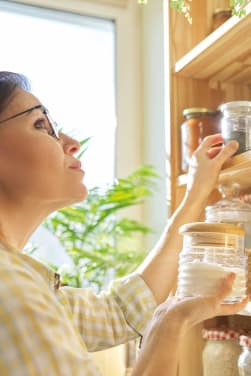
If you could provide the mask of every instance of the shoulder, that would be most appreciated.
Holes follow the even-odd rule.
[[[39,304],[43,301],[49,303],[50,301],[54,302],[55,298],[49,288],[38,273],[30,267],[20,255],[13,253],[0,250],[0,273],[1,277],[0,290],[0,299],[2,307],[7,304],[21,307],[29,305],[35,307],[39,302]]]

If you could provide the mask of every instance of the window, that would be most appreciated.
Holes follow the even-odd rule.
[[[116,176],[125,176],[142,163],[142,120],[141,63],[140,10],[135,1],[121,0],[94,0],[80,2],[73,0],[45,0],[25,0],[12,2],[0,0],[0,34],[8,37],[2,39],[0,69],[8,69],[22,72],[30,77],[35,91],[65,130],[75,132],[73,124],[81,124],[79,129],[87,131],[79,138],[98,134],[100,142],[94,150],[94,136],[89,149],[90,158],[86,152],[84,160],[84,166],[88,176],[88,185],[101,184],[109,177],[113,177],[114,171]],[[64,42],[69,44],[69,38],[64,39],[60,33],[58,40],[54,36],[54,30],[68,26],[73,34],[73,28],[88,29],[89,34],[103,35],[103,41],[99,40],[99,45],[107,54],[102,57],[96,58],[96,82],[101,75],[105,82],[110,81],[110,89],[104,93],[102,80],[99,80],[97,89],[90,92],[90,97],[95,98],[95,105],[89,106],[89,95],[85,96],[87,103],[82,100],[78,105],[73,101],[80,96],[73,96],[74,90],[62,88],[62,83],[58,77],[61,97],[59,101],[53,100],[57,94],[49,92],[58,89],[54,83],[58,76],[51,73],[51,67],[55,65],[53,61],[59,47],[64,47],[62,53],[66,51]],[[59,252],[55,250],[55,257],[51,251],[59,247],[55,239],[46,238],[43,256],[56,265],[67,261],[63,256],[59,261]],[[88,131],[87,125],[93,124],[93,117],[101,119],[96,134],[91,126],[92,135]],[[45,37],[49,27],[53,22],[55,29],[51,28],[50,38],[54,40],[54,46],[48,47]],[[34,37],[37,24],[43,25],[43,34],[38,38]],[[99,109],[104,109],[104,114],[109,116],[109,134],[105,126],[104,118]],[[27,18],[33,25],[32,32],[25,35],[21,34],[27,29]],[[35,242],[40,244],[40,239],[44,239],[47,234],[35,233]],[[62,112],[63,107],[69,107],[69,95],[72,102],[73,110],[68,110],[68,115]],[[142,217],[141,208],[133,208],[133,216]],[[40,77],[40,65],[47,70],[45,80]],[[90,122],[85,120],[81,111],[88,109]],[[78,62],[71,55],[67,54],[70,63],[77,66]],[[104,73],[104,61],[109,62],[109,69]],[[83,44],[78,36],[78,49],[83,49]],[[73,115],[77,106],[80,110],[73,120]],[[93,55],[88,56],[92,62],[94,51],[88,51]],[[98,104],[97,97],[102,98],[102,103]],[[57,66],[57,70],[64,61],[60,61]],[[29,65],[32,60],[32,75]],[[87,167],[95,165],[99,165],[91,169]],[[108,59],[108,46],[111,53]],[[81,73],[85,74],[83,64]],[[48,82],[51,82],[51,88],[48,88]],[[79,80],[78,88],[82,90]],[[31,60],[24,59],[29,55]],[[51,11],[42,7],[50,7]],[[86,79],[90,77],[89,71]],[[75,46],[70,46],[70,51]],[[49,51],[54,51],[50,56]],[[91,63],[88,68],[93,68]],[[107,137],[110,141],[106,144]]]
[[[64,131],[81,140],[87,137],[91,137],[90,145],[82,160],[86,171],[86,183],[88,187],[104,184],[112,180],[114,176],[116,114],[115,103],[115,25],[113,21],[100,18],[80,15],[17,4],[3,1],[0,5],[0,34],[8,36],[1,39],[1,54],[0,69],[21,72],[30,78],[33,91],[49,110]]]

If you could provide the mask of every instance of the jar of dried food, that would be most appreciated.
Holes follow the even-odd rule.
[[[231,293],[224,300],[225,303],[232,303],[241,301],[246,293],[246,267],[247,259],[244,246],[244,230],[240,227],[232,224],[196,222],[183,225],[180,229],[180,233],[184,236],[183,243],[183,248],[179,258],[178,286],[177,291],[177,296],[183,297],[187,297],[205,295],[214,295],[220,279],[230,272],[234,272],[236,276]]]
[[[240,344],[242,347],[242,352],[239,357],[238,364],[239,372],[239,376],[251,376],[251,337],[249,336],[244,335],[240,336]]]
[[[221,105],[219,108],[222,114],[221,123],[221,132],[223,136],[225,143],[231,140],[237,140],[239,143],[239,147],[236,154],[239,154],[249,150],[251,150],[251,101],[236,101],[232,102],[229,102]]]
[[[240,333],[237,331],[221,328],[216,328],[208,330],[204,329],[203,328],[202,335],[206,342],[202,355],[203,367],[203,376],[239,376],[238,367],[238,359],[241,352],[241,346],[239,345],[239,341]]]
[[[237,331],[224,328],[217,328],[208,330],[204,329],[202,331],[202,336],[206,341],[206,343],[202,354],[203,370],[203,376],[239,376],[238,367],[238,359],[240,355],[241,351],[241,346],[239,345],[239,341],[240,333]]]
[[[212,31],[216,30],[219,27],[224,23],[230,18],[231,18],[232,14],[232,9],[228,8],[224,9],[220,9],[220,7],[218,10],[217,8],[213,14],[212,27]]]
[[[230,183],[219,184],[218,189],[222,195],[222,197],[219,201],[212,205],[206,207],[205,214],[206,212],[206,222],[217,223],[230,223],[235,224],[243,228],[245,232],[245,251],[248,259],[247,262],[247,293],[251,295],[251,204],[243,201],[239,198],[240,194],[240,185],[235,182],[228,182]]]
[[[193,153],[197,148],[204,138],[209,135],[221,132],[220,123],[220,119],[221,113],[217,111],[206,108],[197,107],[195,108],[188,108],[183,110],[183,115],[185,119],[181,126],[181,168],[182,172],[187,172],[190,160]]]

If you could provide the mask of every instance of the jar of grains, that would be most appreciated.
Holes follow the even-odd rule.
[[[242,350],[243,349],[238,361],[239,375],[240,376],[251,376],[251,337],[249,336],[244,335],[240,336],[240,345],[242,346]]]
[[[231,140],[237,140],[239,143],[239,147],[236,154],[240,154],[249,150],[251,150],[251,101],[235,101],[222,104],[219,108],[222,114],[221,123],[221,130],[225,143]]]
[[[233,224],[196,222],[182,225],[179,232],[184,235],[183,244],[183,248],[179,257],[179,266],[178,277],[177,296],[182,297],[186,297],[206,295],[213,295],[218,287],[219,280],[225,276],[228,272],[234,272],[236,276],[231,293],[223,301],[230,304],[241,301],[246,293],[246,269],[247,259],[244,246],[244,230],[240,227]]]
[[[238,359],[241,352],[241,346],[239,345],[239,341],[240,333],[237,331],[221,328],[216,328],[208,330],[204,329],[203,328],[202,335],[206,342],[202,355],[203,367],[203,376],[239,376],[238,367]]]

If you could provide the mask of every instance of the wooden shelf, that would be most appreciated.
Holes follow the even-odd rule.
[[[251,3],[246,6],[246,15],[244,18],[232,17],[208,36],[187,54],[177,61],[174,67],[174,73],[184,77],[198,79],[210,79],[211,81],[244,84],[251,84]]]

